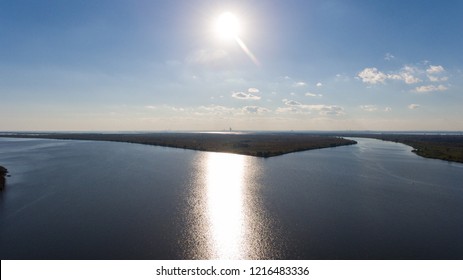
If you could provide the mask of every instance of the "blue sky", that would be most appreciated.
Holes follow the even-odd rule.
[[[463,1],[417,1],[318,0],[150,1],[62,1],[0,0],[0,130],[221,130],[231,128],[241,130],[463,130],[463,16]],[[242,26],[238,37],[258,61],[253,61],[236,40],[221,40],[214,31],[217,17],[227,11],[235,15]]]

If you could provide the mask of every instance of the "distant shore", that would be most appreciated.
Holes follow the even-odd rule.
[[[1,166],[0,167],[0,190],[3,190],[5,186],[6,182],[6,178],[5,178],[8,172],[8,171],[5,167]]]
[[[413,152],[422,157],[443,160],[451,162],[456,162],[463,163],[463,135],[441,134],[426,134],[422,133],[418,134],[391,134],[385,133],[375,134],[364,133],[360,134],[343,134],[344,137],[357,137],[370,138],[401,143],[413,147]]]
[[[0,137],[35,138],[80,140],[111,141],[143,144],[186,149],[204,151],[232,153],[260,157],[271,157],[300,151],[356,144],[356,142],[342,137],[353,137],[370,138],[401,143],[412,147],[415,154],[426,158],[439,159],[447,161],[463,163],[463,135],[454,134],[398,133],[367,133],[344,133],[340,132],[302,133],[293,132],[273,133],[193,133],[143,133],[42,133],[9,132],[0,135]]]
[[[356,141],[350,140],[335,136],[320,135],[301,133],[145,133],[123,134],[90,133],[10,133],[7,135],[0,135],[2,137],[31,138],[61,139],[76,140],[111,141],[143,144],[186,149],[203,151],[232,153],[266,158],[295,152],[346,145],[356,144]]]

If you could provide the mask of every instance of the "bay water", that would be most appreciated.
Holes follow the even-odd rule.
[[[6,187],[0,194],[0,259],[463,259],[463,164],[423,158],[411,152],[412,148],[402,144],[370,139],[355,139],[359,144],[288,154],[267,159],[231,154],[193,151],[136,144],[107,142],[35,139],[0,138],[0,163],[10,171]]]

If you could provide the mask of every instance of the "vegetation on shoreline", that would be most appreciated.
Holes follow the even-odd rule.
[[[1,166],[0,167],[0,190],[3,190],[5,186],[5,184],[6,178],[5,178],[8,172],[8,171],[5,167]]]
[[[147,133],[125,134],[107,134],[85,133],[17,133],[2,136],[6,137],[59,139],[80,140],[112,141],[144,144],[204,151],[232,153],[260,157],[271,157],[294,152],[347,145],[356,144],[355,141],[333,136],[328,136],[300,133],[251,133],[247,134],[195,133]]]
[[[406,144],[414,148],[413,152],[423,157],[463,163],[463,135],[416,134],[358,133],[322,133],[318,134],[304,133],[214,133],[129,133],[122,134],[113,133],[17,133],[0,134],[0,137],[33,138],[61,139],[78,140],[111,141],[143,144],[205,151],[233,153],[261,157],[271,157],[293,152],[355,144],[355,141],[338,137],[355,137],[370,138]],[[5,175],[0,176],[4,180]]]
[[[463,135],[442,135],[420,134],[357,134],[348,136],[353,137],[363,137],[395,142],[401,143],[413,147],[413,152],[423,157],[443,160],[463,163]]]

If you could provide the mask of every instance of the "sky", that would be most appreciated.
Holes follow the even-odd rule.
[[[382,1],[352,0],[248,0],[219,1],[205,0],[162,1],[112,0],[79,1],[43,0],[0,0],[0,131],[49,131],[53,130],[86,131],[237,130],[463,130],[463,0],[394,0]],[[225,39],[217,28],[219,16],[230,12],[239,26],[231,38]]]

